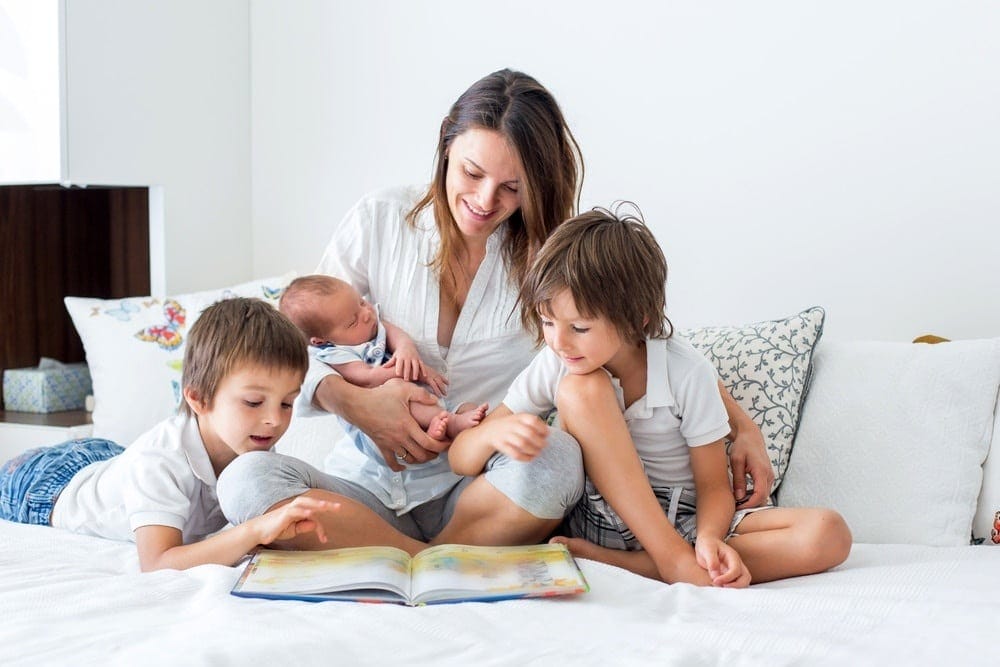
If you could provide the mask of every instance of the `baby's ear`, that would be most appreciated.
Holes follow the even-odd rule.
[[[191,387],[185,387],[182,392],[184,399],[192,411],[197,415],[204,414],[208,409],[208,402],[201,399],[200,394],[197,390]]]
[[[328,342],[318,337],[309,337],[309,344],[313,346],[322,346]]]

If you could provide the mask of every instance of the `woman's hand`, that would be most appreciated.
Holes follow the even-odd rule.
[[[729,419],[731,444],[729,449],[730,469],[732,473],[732,491],[737,505],[748,508],[763,505],[769,497],[774,480],[774,472],[771,466],[762,434],[758,426],[736,401],[720,380],[718,386]],[[748,497],[746,478],[749,473],[753,483],[753,492]]]
[[[395,459],[397,454],[409,464],[422,463],[432,459],[450,446],[451,442],[432,439],[413,418],[409,408],[411,401],[437,406],[437,399],[427,391],[413,383],[394,378],[377,387],[366,389],[356,387],[342,377],[332,374],[324,377],[317,386],[313,400],[315,406],[339,415],[369,436],[380,451],[388,466],[394,471],[401,471],[406,467]]]
[[[698,565],[706,571],[711,580],[713,586],[735,588],[743,588],[749,586],[751,579],[750,573],[737,551],[720,539],[707,537],[697,537],[695,544],[695,554]]]
[[[729,457],[732,474],[733,495],[739,508],[748,508],[762,505],[767,502],[775,477],[774,471],[766,450],[760,429],[754,423],[752,428],[745,426],[736,431],[729,449]],[[748,495],[746,477],[748,473],[753,483],[752,494]]]
[[[437,399],[427,391],[411,382],[395,379],[369,391],[372,397],[364,406],[364,411],[354,419],[348,419],[368,435],[382,454],[390,469],[398,471],[405,469],[405,464],[419,464],[433,459],[450,446],[450,441],[441,441],[431,438],[415,420],[410,412],[409,405],[410,401],[437,406]],[[404,459],[402,464],[397,457]]]

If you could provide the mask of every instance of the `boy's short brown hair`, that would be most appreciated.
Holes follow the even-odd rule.
[[[617,202],[610,210],[598,207],[565,221],[551,234],[536,257],[522,282],[519,296],[522,324],[541,343],[544,339],[538,312],[548,310],[552,299],[564,289],[568,289],[581,315],[587,318],[605,318],[614,325],[623,341],[637,342],[650,338],[669,338],[674,329],[665,315],[666,260],[655,238],[642,219],[637,207],[629,202]]]
[[[246,364],[253,364],[271,368],[295,370],[304,378],[309,364],[307,341],[295,325],[268,303],[256,298],[237,297],[222,300],[207,307],[192,326],[188,334],[182,369],[182,386],[193,390],[201,400],[210,403],[223,379],[236,369]],[[186,401],[181,400],[182,409],[190,415],[191,410]]]

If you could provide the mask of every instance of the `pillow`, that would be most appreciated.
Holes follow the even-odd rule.
[[[713,362],[722,382],[739,404],[761,429],[775,475],[772,493],[779,487],[785,474],[799,421],[801,407],[809,388],[813,349],[821,336],[825,313],[822,308],[813,307],[787,318],[732,327],[707,327],[677,331]]]
[[[779,495],[780,506],[826,506],[843,514],[857,542],[922,544],[935,546],[968,544],[982,479],[982,467],[991,439],[1000,375],[1000,339],[951,341],[943,345],[915,345],[907,343],[861,342],[824,344],[817,349],[813,387],[804,409],[795,450]]]
[[[985,544],[1000,544],[1000,400],[994,408],[994,419],[992,433],[991,444],[983,465],[983,481],[976,512],[973,521],[972,533],[974,542]]]
[[[93,434],[126,446],[151,427],[174,413],[181,397],[181,368],[187,331],[204,308],[221,299],[234,296],[258,297],[275,304],[283,289],[296,276],[294,272],[283,276],[248,282],[233,287],[170,297],[137,297],[107,300],[66,296],[64,301],[83,345],[92,380],[94,399]]]

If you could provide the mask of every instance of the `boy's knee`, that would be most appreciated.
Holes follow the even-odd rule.
[[[831,509],[815,509],[810,513],[808,522],[801,532],[803,540],[800,550],[814,564],[817,571],[822,571],[836,566],[847,560],[852,544],[852,535],[846,522],[839,513]]]
[[[602,371],[598,370],[584,375],[567,375],[560,381],[556,397],[556,405],[561,415],[576,412],[586,412],[590,406],[597,403],[610,401],[617,402],[614,389],[609,375]]]

